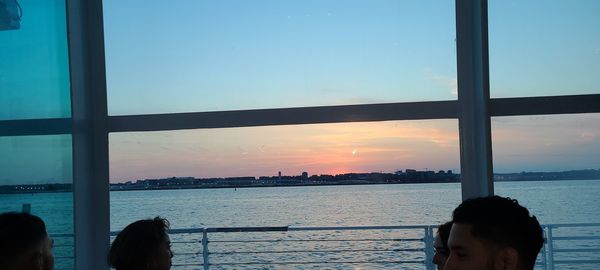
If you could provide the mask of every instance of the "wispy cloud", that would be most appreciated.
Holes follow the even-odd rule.
[[[449,93],[456,97],[458,96],[457,80],[456,76],[443,75],[434,73],[430,70],[426,70],[425,75],[426,78],[445,88],[449,91]]]

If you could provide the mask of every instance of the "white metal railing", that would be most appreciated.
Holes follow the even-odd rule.
[[[336,265],[379,265],[387,269],[397,267],[404,269],[435,269],[432,260],[434,254],[433,243],[436,225],[413,225],[409,226],[352,226],[330,227],[234,227],[173,229],[169,232],[175,253],[173,269],[227,269],[231,268],[293,266],[300,268],[326,266],[330,268]],[[576,224],[552,224],[542,225],[546,241],[538,256],[535,269],[554,270],[556,265],[569,266],[573,269],[589,269],[600,268],[600,223],[578,223]],[[60,243],[57,248],[68,248],[72,246],[72,234],[53,234],[53,239],[68,238]],[[57,263],[61,260],[72,263],[73,256],[57,256]],[[118,232],[111,232],[111,236],[115,236]]]
[[[432,263],[433,253],[433,240],[436,226],[430,225],[416,225],[412,226],[365,226],[343,227],[256,227],[222,228],[177,229],[171,231],[171,235],[202,233],[202,238],[196,241],[202,244],[201,251],[196,252],[178,253],[182,255],[202,255],[202,263],[176,263],[174,268],[188,266],[201,266],[205,269],[215,266],[220,267],[244,265],[299,265],[364,264],[397,265],[410,264],[423,266],[427,269],[435,269]],[[543,225],[546,241],[538,257],[537,268],[553,270],[555,265],[595,265],[600,267],[600,223],[587,223],[585,224],[551,224]],[[303,256],[304,260],[296,261],[259,260],[211,262],[210,256],[221,256],[271,254],[295,254],[300,253],[308,255],[323,253],[358,253],[393,253],[387,256],[388,260],[314,260],[312,256]],[[263,239],[251,239],[215,240],[209,239],[209,235],[236,233],[284,232],[285,234],[309,231],[319,232],[328,235],[329,238],[303,239],[287,239],[278,234],[275,238]],[[298,242],[311,242],[315,243],[330,242],[342,243],[347,242],[413,242],[408,248],[346,248],[342,247],[334,248],[320,248],[290,249],[289,247]],[[394,231],[408,231],[414,232],[402,238],[389,237],[369,238],[336,238],[333,234],[342,234],[348,231],[359,232],[354,236],[364,234],[368,231],[385,231],[389,234]],[[268,249],[236,250],[234,245],[254,243],[286,243],[284,249]],[[394,253],[407,252],[418,253],[411,260],[398,260]],[[230,247],[224,251],[215,251],[209,250],[209,243],[217,244],[225,243]],[[576,229],[563,231],[558,237],[552,234],[559,228],[566,229]],[[556,253],[571,254],[571,257],[556,258]],[[583,229],[587,231],[585,235],[577,235],[577,231]],[[557,242],[561,242],[564,248],[557,248]],[[415,238],[415,230],[420,232]]]
[[[547,269],[553,270],[556,265],[577,265],[592,264],[597,265],[600,269],[600,235],[598,232],[600,229],[600,223],[574,223],[572,224],[550,224],[544,225],[545,230],[546,244],[547,251],[545,255],[547,263]],[[558,236],[553,235],[559,229],[570,229],[571,233],[575,230],[580,231],[578,235],[568,235],[563,233]],[[576,259],[566,258],[556,258],[557,255],[568,253],[573,254],[577,254]],[[582,233],[588,235],[581,235]]]
[[[175,229],[170,232],[174,244],[186,244],[201,243],[201,248],[195,251],[187,249],[187,252],[175,251],[175,255],[188,256],[188,261],[193,261],[194,256],[202,256],[202,262],[192,263],[179,259],[174,263],[174,269],[192,266],[207,268],[214,267],[223,268],[241,266],[294,265],[298,266],[315,265],[345,265],[354,264],[403,265],[427,265],[429,270],[434,268],[431,260],[433,253],[433,226],[424,225],[414,226],[366,226],[344,227],[248,227],[226,228]],[[331,258],[331,254],[387,254],[374,259],[364,258],[356,259],[356,255],[349,259],[343,259],[349,256],[337,256],[337,259],[327,259],[326,253]],[[252,236],[244,239],[236,238],[218,237],[214,239],[217,234],[240,233],[244,236]],[[192,235],[202,233],[202,239],[174,240],[179,235]],[[399,259],[394,255],[401,252],[414,253],[411,259]],[[394,237],[388,234],[394,231],[412,231],[411,233]],[[209,242],[213,245],[226,245],[225,249],[209,250]],[[383,237],[380,233],[374,235],[365,232],[384,231],[389,235]],[[232,260],[222,260],[226,256],[238,256]],[[266,238],[255,238],[261,234],[268,234]],[[220,257],[220,261],[214,262],[211,258]],[[260,246],[251,250],[248,245]],[[246,246],[244,250],[238,250],[238,246]],[[265,258],[264,254],[270,255]]]

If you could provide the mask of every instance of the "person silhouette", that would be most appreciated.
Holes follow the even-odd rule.
[[[516,270],[525,269],[529,270],[534,269],[536,258],[544,242],[542,229],[535,216],[531,216],[528,210],[519,204],[517,200],[496,196],[464,200],[453,212],[452,225],[448,241],[448,246],[450,250],[450,254],[446,262],[445,269],[449,270],[470,269],[468,270],[491,269]]]
[[[48,236],[44,221],[40,218],[34,215],[27,213],[8,212],[0,214],[0,269],[5,270],[52,270],[54,266],[54,258],[52,252],[53,240]]]
[[[112,243],[109,253],[108,258],[109,265],[117,270],[167,270],[171,268],[173,254],[171,250],[171,243],[168,235],[169,223],[166,219],[159,217],[154,217],[156,218],[139,220],[128,225],[120,232]]]

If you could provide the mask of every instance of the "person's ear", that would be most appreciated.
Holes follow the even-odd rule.
[[[495,262],[495,269],[502,270],[514,270],[518,269],[518,253],[516,249],[510,247],[506,247],[506,248],[501,249]]]

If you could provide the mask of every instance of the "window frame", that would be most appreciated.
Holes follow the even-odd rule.
[[[600,113],[600,94],[530,97],[508,98],[489,98],[489,72],[487,34],[487,0],[464,1],[456,0],[457,24],[457,55],[459,100],[449,101],[404,102],[397,103],[269,109],[139,115],[108,116],[107,105],[102,0],[67,0],[67,7],[72,113],[72,118],[14,120],[0,120],[0,136],[73,134],[73,179],[76,269],[107,269],[105,253],[109,245],[109,186],[108,133],[113,132],[152,131],[308,124],[401,120],[458,119],[461,145],[461,169],[463,198],[493,194],[490,118],[496,116],[539,115],[593,113]]]

